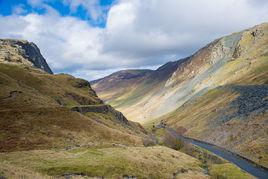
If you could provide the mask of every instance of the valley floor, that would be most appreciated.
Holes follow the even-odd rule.
[[[0,170],[0,177],[5,178],[88,178],[92,177],[97,178],[194,178],[198,179],[207,178],[217,178],[221,177],[226,178],[239,178],[243,179],[250,178],[254,178],[245,172],[241,171],[238,167],[201,149],[196,149],[200,152],[198,156],[193,157],[181,151],[177,151],[163,146],[154,146],[150,147],[125,147],[103,148],[75,148],[68,150],[50,149],[52,150],[41,150],[19,151],[7,153],[0,153],[0,159],[1,163]]]

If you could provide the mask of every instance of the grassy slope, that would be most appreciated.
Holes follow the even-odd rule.
[[[110,178],[114,178],[126,176],[135,176],[139,178],[172,178],[173,174],[181,171],[185,172],[180,174],[182,178],[188,177],[189,178],[206,178],[206,175],[204,175],[199,161],[183,153],[172,150],[165,147],[127,147],[123,148],[114,148],[92,149],[82,148],[65,151],[42,150],[38,150],[23,152],[13,152],[6,155],[0,155],[0,160],[4,161],[4,165],[0,166],[1,171],[5,171],[5,168],[11,168],[13,167],[18,168],[23,171],[28,171],[54,176],[61,176],[65,174],[79,174],[94,177],[99,177],[104,176]],[[2,172],[7,176],[17,176],[21,173],[15,173]]]
[[[267,72],[268,66],[267,62],[252,71],[248,74],[236,81],[234,85],[225,86],[213,89],[205,94],[186,103],[175,111],[157,120],[166,120],[169,125],[179,128],[183,128],[187,129],[186,135],[213,143],[234,151],[250,159],[267,167],[268,166],[267,141],[267,128],[268,130],[267,119],[268,115],[267,110],[268,103],[267,99],[268,95],[267,86],[268,73]],[[242,100],[238,103],[243,94],[242,92],[235,89],[238,87],[244,90],[252,89],[247,93],[249,97]],[[258,95],[257,89],[263,90]],[[249,82],[252,85],[248,85]]]
[[[101,99],[102,99],[117,109],[124,113],[129,120],[141,122],[139,120],[143,114],[148,113],[143,111],[141,114],[140,110],[142,105],[148,101],[148,97],[152,96],[157,95],[162,88],[164,88],[165,82],[172,74],[177,68],[179,62],[169,62],[155,70],[148,71],[147,70],[145,74],[143,69],[138,72],[143,74],[135,78],[126,78],[128,74],[120,72],[110,75],[98,81],[93,83],[92,87],[97,92]],[[122,76],[125,76],[125,78],[118,78],[118,73]],[[135,71],[136,70],[131,70],[128,72]]]
[[[214,154],[206,150],[188,143],[179,140],[170,134],[166,129],[162,128],[154,127],[152,131],[152,135],[154,136],[157,141],[158,144],[161,145],[167,146],[174,149],[179,150],[179,151],[187,154],[199,160],[201,163],[202,168],[208,173],[211,178],[229,178],[244,179],[249,178],[247,179],[254,178],[254,177],[250,175],[233,164]],[[182,132],[182,130],[178,128],[178,132]]]
[[[164,118],[170,125],[178,128],[184,127],[187,131],[185,135],[219,145],[235,152],[265,166],[268,166],[268,155],[266,151],[268,147],[266,141],[267,137],[267,119],[268,113],[266,112],[256,116],[253,113],[246,117],[234,117],[225,122],[226,108],[229,114],[233,114],[233,112],[227,108],[230,104],[235,98],[237,94],[224,89],[220,90],[216,89],[209,92],[205,95],[196,99],[195,101],[187,103],[171,114],[164,117]]]
[[[119,122],[109,126],[99,122],[94,119],[94,114],[85,116],[76,112],[72,112],[67,108],[70,106],[86,104],[103,104],[87,84],[85,80],[77,79],[68,75],[51,75],[32,68],[22,66],[5,64],[0,64],[0,81],[1,89],[0,94],[1,98],[0,103],[0,129],[1,133],[0,137],[1,151],[38,149],[56,147],[62,147],[78,145],[113,145],[113,143],[132,145],[142,145],[142,136],[141,132],[132,131],[130,125],[128,128],[120,126]],[[103,117],[109,120],[112,116]],[[11,91],[17,91],[10,96]]]
[[[152,94],[156,91],[160,89],[164,85],[162,81],[152,81],[152,71],[150,71],[145,73],[144,74],[142,69],[141,71],[142,74],[138,76],[135,78],[130,78],[119,79],[115,76],[113,74],[97,82],[92,85],[93,89],[96,90],[101,99],[102,99],[114,107],[121,111],[124,111],[130,107],[134,105],[140,101],[145,97],[148,95]],[[125,76],[127,74],[121,74]],[[124,113],[127,114],[127,112]],[[130,117],[129,115],[128,118]]]
[[[210,82],[221,84],[224,86],[215,88],[200,96],[195,97],[190,100],[173,112],[158,119],[158,121],[163,119],[173,126],[178,127],[183,127],[187,129],[186,135],[220,145],[236,152],[264,166],[268,167],[268,154],[267,131],[268,127],[267,123],[268,95],[268,71],[267,36],[263,35],[256,43],[256,41],[249,30],[243,36],[239,44],[241,51],[241,55],[237,58],[224,65],[214,76],[210,78]],[[267,33],[266,27],[264,32]]]
[[[123,95],[127,96],[127,95],[132,93],[134,91],[133,87],[138,85],[141,81],[149,75],[150,75],[151,71],[149,70],[124,70],[112,74],[108,76],[98,80],[91,82],[93,88],[96,90],[103,100],[107,101],[115,106],[119,106],[122,105],[120,101],[125,102],[121,99],[124,99]]]

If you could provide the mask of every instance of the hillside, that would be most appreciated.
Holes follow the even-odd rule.
[[[268,22],[255,27],[220,38],[207,45],[191,56],[179,62],[178,68],[165,80],[160,80],[153,88],[143,85],[151,82],[142,79],[134,88],[134,93],[123,94],[120,98],[109,99],[109,103],[121,111],[131,120],[140,122],[147,125],[155,124],[162,120],[166,122],[169,126],[174,127],[185,132],[185,135],[219,145],[235,152],[267,167],[268,166],[267,141],[267,115],[268,95],[267,91],[268,77]],[[93,86],[100,98],[105,97],[109,90],[102,90],[97,87],[101,84],[94,84]],[[137,93],[144,95],[134,98]],[[115,103],[120,99],[121,105]],[[131,98],[136,99],[129,104]]]
[[[205,86],[211,90],[206,90],[189,100],[175,111],[161,118],[172,126],[186,129],[185,135],[186,135],[219,145],[235,152],[267,167],[268,163],[267,123],[268,95],[268,50],[268,25],[264,24],[244,32],[232,56],[231,60],[224,64],[215,74],[196,86],[196,89],[204,89]],[[175,74],[173,79],[178,79],[181,75]]]
[[[69,75],[62,74],[54,75],[45,72],[20,55],[20,50],[14,50],[18,47],[10,45],[13,49],[5,45],[11,40],[7,40],[1,48],[2,54],[10,54],[10,56],[3,56],[4,61],[0,65],[0,78],[1,84],[0,99],[1,126],[0,151],[39,149],[54,147],[64,147],[80,145],[100,145],[97,143],[103,143],[103,145],[112,145],[113,143],[142,145],[142,136],[144,136],[143,129],[137,124],[126,120],[123,115],[120,117],[120,113],[112,110],[106,111],[102,113],[102,111],[94,112],[97,108],[105,105],[91,88],[89,83],[85,80],[75,78]],[[91,111],[94,115],[82,115],[76,112],[70,110],[76,106],[91,106]],[[102,115],[103,120],[99,121],[95,119],[97,115]],[[20,59],[18,63],[14,62],[14,59]],[[18,52],[17,56],[13,56],[15,52]],[[23,43],[18,41],[18,44]],[[124,117],[124,122],[121,121]]]
[[[137,86],[140,82],[142,80],[151,74],[152,70],[124,70],[112,74],[104,78],[90,82],[92,86],[94,86],[96,91],[97,89],[99,94],[100,93],[105,92],[105,97],[104,95],[101,97],[107,101],[112,100],[118,98],[132,90],[133,87]]]
[[[168,80],[182,62],[187,60],[187,59],[180,61],[170,62],[162,66],[155,70],[126,70],[117,72],[110,75],[101,79],[97,80],[91,82],[93,88],[98,94],[102,99],[110,104],[115,108],[123,110],[126,115],[133,121],[137,121],[137,119],[132,117],[132,113],[125,111],[129,109],[134,109],[133,107],[140,103],[147,96],[155,95],[164,88],[166,80]],[[133,115],[138,116],[134,111]],[[137,105],[137,110],[141,110],[138,107]]]

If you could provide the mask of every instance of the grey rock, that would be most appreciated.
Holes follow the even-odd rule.
[[[42,55],[39,49],[34,43],[26,41],[21,40],[9,39],[0,39],[0,46],[2,47],[6,45],[8,45],[12,47],[13,48],[17,49],[18,53],[19,54],[29,61],[36,67],[41,69],[47,72],[48,73],[53,74],[52,70],[50,68],[47,63],[45,59]]]
[[[123,123],[128,124],[128,121],[124,115],[120,112],[116,110],[112,107],[109,105],[90,105],[86,106],[77,106],[70,109],[73,111],[75,111],[80,113],[83,114],[90,112],[101,113],[105,114],[112,113],[112,115],[114,115],[116,119]]]

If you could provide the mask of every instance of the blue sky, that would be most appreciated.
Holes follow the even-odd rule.
[[[27,40],[36,43],[52,69],[56,73],[69,73],[75,76],[84,78],[91,80],[99,78],[119,70],[133,68],[141,69],[146,68],[154,69],[163,64],[171,60],[177,60],[192,54],[205,45],[215,39],[228,34],[245,29],[264,22],[268,22],[268,0],[202,0],[202,1],[190,0],[71,0],[0,0],[0,38],[14,38]]]
[[[74,11],[71,10],[69,5],[68,3],[63,1],[64,0],[46,0],[46,4],[57,10],[60,15],[63,16],[71,16],[79,18],[79,19],[88,21],[92,26],[105,27],[107,14],[110,8],[116,1],[117,0],[103,0],[97,1],[97,5],[102,8],[101,9],[103,17],[97,18],[99,19],[94,19],[89,15],[87,10],[83,5],[79,5],[77,9]],[[25,15],[31,13],[37,13],[41,15],[46,13],[46,9],[39,6],[33,6],[29,0],[0,0],[0,14],[4,16],[12,15],[16,7],[21,7],[25,11],[21,13],[21,15]]]

